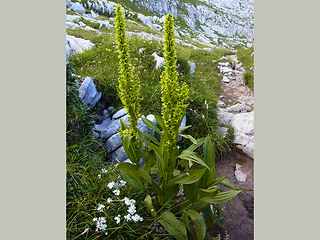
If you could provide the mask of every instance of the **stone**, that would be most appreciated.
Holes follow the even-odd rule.
[[[242,113],[234,115],[232,119],[230,124],[235,130],[240,131],[247,135],[253,135],[254,133],[254,111],[247,113]]]
[[[66,0],[66,6],[69,7],[74,3],[70,1],[72,0]]]
[[[89,109],[90,108],[94,107],[99,100],[100,100],[102,93],[99,93],[96,89],[96,87],[94,83],[92,78],[88,77],[86,77],[84,81],[82,83],[79,89],[79,96],[83,101],[83,103],[89,105]]]
[[[231,72],[234,70],[230,67],[220,67],[220,72],[224,74],[227,73]]]
[[[70,55],[78,53],[82,53],[85,50],[89,50],[95,46],[96,45],[92,43],[88,40],[83,39],[75,37],[70,35],[66,35],[66,39],[68,42],[70,49],[69,48],[69,53]]]
[[[114,114],[112,118],[114,120],[118,119],[126,115],[127,113],[126,109],[124,108],[121,109]]]
[[[121,146],[121,147],[109,155],[109,157],[112,161],[115,160],[116,162],[116,159],[121,162],[126,161],[124,160],[128,159],[128,157],[125,152],[123,146]]]
[[[247,105],[243,102],[244,103],[238,103],[234,105],[230,106],[226,108],[226,111],[234,113],[246,113],[253,110],[252,107]]]
[[[211,48],[203,48],[203,50],[210,51],[210,52],[214,52],[215,51]]]
[[[228,128],[224,127],[217,127],[216,130],[223,138],[225,138],[228,130]]]
[[[94,18],[99,17],[99,14],[95,13],[92,9],[91,12],[91,16]]]
[[[229,62],[218,62],[218,66],[221,66],[226,67],[230,65]]]
[[[236,164],[235,176],[238,181],[245,182],[247,177],[247,175],[240,170],[241,166],[242,165]]]
[[[252,141],[248,143],[242,148],[242,150],[245,154],[253,159],[254,159],[254,142]]]
[[[107,108],[107,112],[108,111],[111,116],[115,110],[115,107],[113,106],[111,106]]]
[[[127,119],[130,116],[126,115],[121,118],[116,120],[113,120],[109,126],[101,131],[100,138],[108,139],[110,137],[118,132],[118,128],[119,129],[121,128],[120,119],[121,119],[128,125],[129,123]]]
[[[235,140],[234,138],[234,143],[237,144],[242,145],[240,146],[244,147],[250,143],[250,142],[254,142],[254,136],[249,136],[240,131],[235,130],[234,132]]]
[[[195,72],[195,70],[196,66],[194,62],[188,61],[188,63],[190,67],[190,72],[191,74]]]
[[[165,61],[164,58],[157,55],[157,52],[154,52],[152,55],[156,61],[156,64],[155,69],[157,69],[164,66],[165,65]]]
[[[229,83],[230,81],[230,79],[228,77],[224,76],[223,77],[221,81],[225,83]]]
[[[221,108],[225,108],[226,106],[226,105],[223,101],[219,100],[218,99],[217,106]]]
[[[72,10],[80,14],[85,14],[85,10],[81,3],[77,2],[75,3],[73,3],[70,8]]]
[[[112,152],[113,152],[118,149],[118,148],[122,146],[122,144],[121,137],[119,133],[115,133],[117,134],[112,135],[107,141],[104,146],[104,147],[107,151],[111,153]]]
[[[218,118],[223,124],[228,125],[231,121],[232,117],[233,119],[233,114],[226,111],[222,108],[218,108],[217,114],[218,112]]]
[[[101,132],[106,129],[111,125],[112,121],[110,118],[106,117],[101,124],[95,124],[94,129],[96,131]]]

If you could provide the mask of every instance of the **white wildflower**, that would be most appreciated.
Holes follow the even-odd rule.
[[[110,189],[112,189],[114,187],[115,183],[116,182],[111,182],[106,186]]]
[[[206,106],[207,102],[205,99],[205,104]]]
[[[177,145],[177,148],[180,149],[180,146]]]
[[[106,223],[106,221],[105,217],[99,217],[98,220],[100,223]]]
[[[107,225],[105,224],[97,224],[97,228],[100,230],[105,230],[107,227]]]
[[[114,190],[113,193],[117,196],[119,196],[120,192],[120,190],[118,189]]]
[[[100,175],[99,173],[98,178],[101,179],[101,174]]]
[[[116,220],[116,224],[119,224],[120,222],[120,218],[121,216],[119,215],[113,219]]]
[[[110,199],[109,197],[107,200],[107,203],[111,203],[112,201],[111,197]]]
[[[98,206],[97,212],[98,211],[103,212],[103,209],[106,207],[104,205],[99,203]]]
[[[141,217],[137,214],[136,213],[133,217],[132,215],[132,219],[134,222],[143,221],[143,218]]]
[[[101,230],[105,230],[107,227],[107,225],[103,223],[106,223],[106,221],[105,217],[99,217],[97,220],[97,229]]]
[[[93,222],[97,221],[97,218],[95,218],[92,220]]]
[[[127,210],[131,215],[135,214],[136,210],[136,209],[135,205],[130,205],[128,210]]]
[[[125,186],[126,185],[126,181],[122,180],[120,180],[120,186]]]
[[[124,215],[124,219],[127,221],[130,221],[131,219],[131,215],[129,214],[125,216]]]
[[[102,169],[101,170],[102,173],[107,173],[108,171],[104,168]]]
[[[122,200],[126,203],[124,204],[128,206],[134,205],[136,201],[134,199],[130,199],[126,197]]]

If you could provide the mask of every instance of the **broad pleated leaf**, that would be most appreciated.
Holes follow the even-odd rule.
[[[197,141],[190,135],[185,134],[187,135],[184,134],[178,134],[182,137],[188,139],[194,144],[196,145],[197,143]]]
[[[206,226],[205,222],[203,218],[198,212],[194,210],[190,209],[187,212],[187,213],[191,219],[194,224],[196,231],[197,240],[203,240],[205,238],[206,232]]]
[[[176,218],[174,214],[168,211],[166,211],[160,216],[159,221],[168,232],[174,237],[179,240],[187,240],[187,233],[186,226],[180,221]]]
[[[191,184],[197,182],[203,175],[205,171],[205,169],[192,169],[187,173],[178,175],[178,176],[171,178],[168,182],[169,186],[171,184]]]
[[[239,191],[227,191],[218,193],[213,199],[212,203],[213,203],[217,204],[226,202],[230,200],[237,195],[237,194],[241,192],[241,190],[237,190]]]
[[[184,160],[186,160],[191,161],[199,164],[205,167],[210,170],[210,169],[207,165],[201,158],[197,156],[197,154],[191,151],[185,150],[177,157]]]
[[[159,128],[152,122],[146,118],[141,118],[144,124],[148,126],[149,128],[154,130],[155,131],[160,135],[161,135],[161,132]]]
[[[199,194],[199,200],[209,203],[213,203],[215,197],[218,193],[218,189],[216,188],[214,189],[200,189]]]

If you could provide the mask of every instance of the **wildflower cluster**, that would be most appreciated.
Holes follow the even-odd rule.
[[[98,222],[96,223],[97,225],[97,231],[100,230],[106,230],[107,226],[107,225],[103,223],[106,223],[106,221],[105,217],[98,217],[100,218],[95,218],[94,217],[93,222]]]
[[[104,174],[108,172],[108,169],[107,171],[104,167],[102,170],[101,168],[101,173]],[[102,175],[100,174],[99,173],[98,178],[101,179]]]

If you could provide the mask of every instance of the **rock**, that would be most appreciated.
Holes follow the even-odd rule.
[[[122,146],[122,144],[121,137],[119,133],[115,133],[117,134],[112,135],[107,141],[104,146],[104,148],[110,152],[110,153],[115,151],[116,150],[121,146]]]
[[[95,131],[93,131],[93,134],[95,138],[99,138],[100,137],[100,133]]]
[[[210,51],[210,52],[214,52],[215,51],[211,48],[203,48],[203,50]]]
[[[110,137],[118,132],[118,128],[119,129],[121,128],[120,119],[121,119],[128,125],[129,123],[127,119],[130,116],[126,115],[121,118],[116,120],[113,120],[110,125],[106,128],[101,130],[100,138],[108,139]]]
[[[175,37],[180,37],[180,33],[179,35],[178,31],[174,30],[174,33]]]
[[[69,7],[74,3],[70,1],[72,0],[66,0],[66,6]]]
[[[240,170],[241,166],[242,165],[236,164],[236,168],[235,175],[237,180],[243,182],[245,182],[247,177],[247,175]]]
[[[179,128],[182,128],[186,126],[186,120],[187,122],[186,116],[185,114],[182,120],[181,124]]]
[[[115,120],[120,118],[126,115],[127,113],[126,109],[124,108],[121,109],[113,115],[112,119]]]
[[[156,64],[155,69],[157,69],[164,66],[165,65],[165,61],[164,58],[157,55],[157,52],[154,52],[152,55],[156,61]]]
[[[123,146],[121,146],[121,147],[109,155],[109,157],[111,160],[115,160],[115,162],[117,158],[118,160],[118,161],[122,162],[126,160],[127,158],[128,160],[128,158],[124,150]]]
[[[138,19],[142,21],[142,23],[155,30],[160,31],[162,30],[162,27],[160,25],[152,23],[152,19],[154,19],[150,16],[146,16],[142,15],[144,14],[138,13],[137,18],[138,16]]]
[[[74,37],[74,36],[67,35],[66,38],[66,39],[69,43],[69,48],[70,46],[69,53],[70,55],[78,53],[82,53],[84,50],[88,50],[94,47],[96,45],[87,40],[83,39]]]
[[[253,135],[254,133],[254,111],[247,113],[242,113],[234,115],[232,119],[230,124],[236,131],[240,131],[248,135]]]
[[[111,106],[107,108],[107,112],[108,111],[111,116],[115,110],[115,107]]]
[[[85,10],[81,3],[77,2],[75,4],[74,2],[70,8],[72,10],[80,14],[85,14]]]
[[[155,132],[153,131],[155,130],[151,129],[145,125],[141,118],[139,118],[138,122],[139,124],[137,128],[142,132],[145,133],[153,134]],[[157,123],[156,119],[154,115],[148,115],[146,118],[155,124]],[[143,115],[142,117],[144,117]]]
[[[218,112],[218,118],[223,124],[228,125],[231,121],[232,117],[233,119],[233,114],[226,111],[224,111],[226,110],[222,108],[218,108],[217,114]]]
[[[67,39],[66,41],[66,64],[68,64],[68,60],[71,48],[70,45],[70,43]]]
[[[229,83],[230,81],[230,79],[228,77],[224,76],[223,77],[221,81],[225,83]]]
[[[91,16],[94,18],[99,17],[99,14],[95,13],[92,9],[91,12]]]
[[[228,107],[227,106],[226,111],[234,113],[246,113],[250,111],[252,111],[252,107],[247,105],[243,102],[244,103],[239,103]]]
[[[231,72],[234,70],[230,67],[220,67],[220,72],[224,74],[227,73]]]
[[[228,128],[224,127],[217,127],[216,129],[219,134],[224,138],[225,138],[228,130]]]
[[[72,22],[66,22],[66,27],[67,29],[71,28],[72,29],[78,27],[80,27],[80,25],[76,23]]]
[[[221,66],[226,67],[230,65],[229,62],[218,62],[218,66]]]
[[[94,107],[96,103],[100,100],[102,93],[99,93],[96,89],[96,87],[94,83],[92,78],[88,77],[86,77],[84,81],[82,83],[79,89],[79,96],[83,101],[83,103],[89,105],[90,108]]]
[[[225,108],[226,106],[226,104],[220,100],[219,101],[218,99],[217,106],[221,108]]]
[[[190,67],[190,72],[191,74],[194,73],[196,66],[194,62],[188,61],[188,63]]]
[[[106,117],[101,124],[95,124],[94,129],[96,131],[101,132],[106,129],[111,125],[112,121],[110,118]]]
[[[252,141],[248,143],[242,148],[242,150],[245,154],[253,159],[254,159],[254,142]]]

